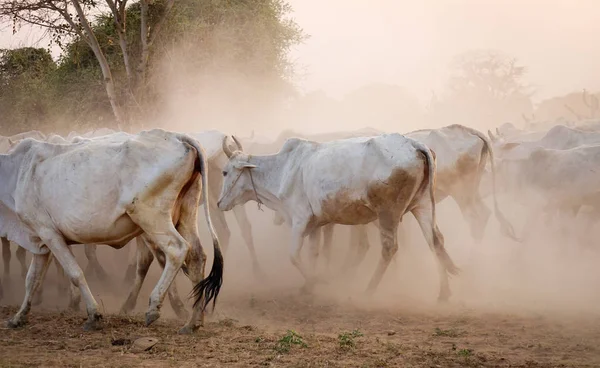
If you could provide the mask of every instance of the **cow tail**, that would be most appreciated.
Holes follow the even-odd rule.
[[[431,203],[432,214],[431,229],[433,237],[434,249],[435,254],[439,261],[445,268],[447,273],[453,275],[458,275],[460,270],[455,264],[445,249],[443,236],[439,231],[437,227],[436,212],[435,190],[436,180],[436,160],[435,153],[423,144],[417,142],[417,149],[426,157],[428,173],[427,186],[426,190],[428,190]]]
[[[484,149],[489,156],[492,174],[492,192],[495,216],[500,224],[501,230],[510,238],[516,241],[520,241],[516,234],[512,225],[501,211],[498,205],[496,185],[496,171],[494,154],[490,140],[482,133],[477,130],[462,126],[461,127],[479,138],[483,141]],[[485,165],[484,159],[480,165]]]
[[[200,305],[202,312],[203,312],[212,299],[213,303],[213,311],[222,285],[223,277],[224,261],[218,237],[214,228],[210,214],[210,209],[209,202],[207,169],[208,167],[205,153],[203,149],[196,140],[188,136],[183,135],[182,140],[196,149],[198,156],[196,170],[200,172],[202,183],[202,195],[204,203],[204,210],[207,223],[213,241],[214,255],[214,261],[210,272],[208,276],[193,287],[192,294],[195,298],[194,307]]]

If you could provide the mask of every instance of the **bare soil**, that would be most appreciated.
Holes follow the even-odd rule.
[[[118,311],[128,292],[123,279],[127,259],[133,256],[133,249],[116,251],[99,247],[99,257],[112,279],[102,282],[87,278],[104,315],[103,330],[96,332],[83,332],[85,312],[66,312],[67,300],[56,295],[54,265],[48,271],[42,306],[32,308],[27,326],[14,330],[0,328],[0,366],[89,367],[190,366],[227,367],[267,366],[284,367],[600,367],[600,252],[597,245],[585,247],[543,231],[532,244],[513,244],[502,238],[493,239],[496,224],[490,224],[489,237],[484,245],[473,247],[463,222],[442,213],[440,222],[449,252],[464,272],[451,280],[452,298],[448,304],[441,305],[436,302],[439,283],[433,258],[414,222],[404,222],[413,229],[405,240],[376,293],[368,298],[363,292],[380,257],[378,237],[370,234],[372,248],[360,268],[345,278],[332,277],[329,284],[319,286],[312,297],[300,293],[301,278],[288,259],[288,229],[271,225],[271,213],[255,213],[250,217],[258,223],[253,228],[259,259],[268,277],[262,280],[254,278],[247,251],[238,234],[234,221],[230,221],[234,238],[225,258],[225,279],[215,312],[207,317],[205,326],[189,337],[176,334],[184,322],[176,319],[166,298],[161,318],[150,327],[144,327],[144,314],[150,292],[159,277],[159,267],[154,263],[142,289],[134,316],[120,316]],[[13,257],[11,273],[13,280],[0,306],[0,319],[4,321],[14,314],[23,297],[23,283],[18,273],[18,264]],[[336,230],[332,270],[336,270],[347,252],[348,230]],[[148,351],[136,353],[130,351],[131,343],[142,336],[157,337],[160,341]],[[176,280],[181,296],[187,300],[190,284],[181,273]],[[75,254],[84,269],[86,264],[82,248],[75,248]]]
[[[39,366],[52,367],[91,366],[108,367],[149,366],[202,366],[219,367],[223,366],[338,367],[600,367],[600,317],[548,316],[540,314],[478,312],[464,308],[448,306],[433,307],[419,311],[399,308],[394,310],[372,310],[350,305],[342,306],[322,300],[311,300],[296,293],[282,292],[276,298],[271,295],[251,295],[222,300],[218,312],[208,318],[205,326],[192,336],[180,336],[176,332],[183,322],[165,317],[149,327],[144,326],[143,313],[132,316],[105,315],[103,331],[84,333],[81,328],[85,318],[84,313],[58,312],[34,310],[26,327],[16,330],[2,329],[0,333],[0,367]],[[160,341],[146,353],[132,353],[128,351],[133,340],[142,336],[156,337]],[[0,318],[5,320],[16,311],[16,307],[0,307]],[[302,338],[290,339],[290,330]]]

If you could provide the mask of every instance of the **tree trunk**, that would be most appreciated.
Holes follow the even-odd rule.
[[[106,90],[117,124],[119,130],[123,130],[122,126],[125,121],[123,112],[118,100],[110,67],[101,49],[99,44],[78,0],[71,0],[76,11],[82,26],[86,35],[86,40],[93,51],[100,65],[104,80]]]

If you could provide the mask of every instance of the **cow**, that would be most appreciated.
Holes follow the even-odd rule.
[[[205,206],[205,214],[213,242],[214,260],[210,274],[203,279],[206,259],[197,232],[197,208],[201,198],[208,202],[208,182],[205,153],[197,141],[189,136],[156,129],[135,134],[119,133],[106,136],[102,139],[86,140],[71,144],[54,144],[28,139],[23,140],[8,154],[0,155],[0,177],[3,181],[0,191],[0,230],[8,232],[6,236],[34,254],[28,271],[24,301],[17,313],[6,324],[13,329],[25,324],[32,297],[42,281],[52,256],[56,258],[70,279],[72,292],[78,287],[85,302],[88,318],[83,327],[86,331],[101,328],[101,315],[82,271],[68,247],[73,244],[103,244],[118,249],[139,235],[156,252],[163,253],[166,259],[165,269],[151,295],[145,322],[148,326],[160,317],[159,311],[167,291],[179,269],[185,264],[187,274],[194,285],[194,308],[190,318],[179,332],[188,333],[197,329],[197,319],[203,319],[205,307],[212,301],[214,306],[222,284],[223,260],[218,238],[212,225],[209,206]]]
[[[41,132],[36,130],[21,133],[8,137],[0,136],[0,153],[6,153],[17,143],[21,140],[27,138],[31,138],[39,140],[45,140],[46,136]],[[0,242],[2,246],[3,272],[3,279],[6,285],[10,285],[10,264],[12,256],[11,251],[10,243],[5,236],[0,236]],[[16,257],[20,264],[20,269],[22,277],[24,278],[27,272],[26,255],[25,249],[17,246],[16,253]],[[2,299],[3,294],[2,285],[2,281],[0,281],[0,299]]]
[[[501,137],[495,136],[490,132],[488,132],[496,148],[499,162],[524,160],[540,148],[559,150],[566,150],[589,145],[600,145],[600,132],[592,131],[587,131],[561,125],[556,125],[549,130],[542,138],[536,141],[529,141],[525,142],[515,141],[508,141]],[[544,211],[545,217],[549,222],[551,217],[557,213],[562,215],[569,214],[575,218],[582,206],[578,204],[576,205],[554,206],[546,207]],[[506,190],[509,182],[514,180],[511,173],[504,171],[501,176],[502,185],[500,190]],[[527,222],[529,225],[535,223],[539,213],[531,212],[530,218]],[[484,192],[489,190],[489,185],[487,181],[484,181]],[[532,226],[526,226],[525,230],[531,230]],[[526,236],[531,235],[530,231]]]
[[[512,194],[520,201],[529,205],[537,199],[542,200],[542,206],[531,209],[526,228],[531,228],[541,217],[540,210],[547,213],[564,212],[570,209],[575,214],[583,205],[594,205],[596,210],[600,209],[600,197],[598,189],[600,178],[597,168],[600,161],[600,144],[588,144],[565,149],[556,149],[539,146],[533,147],[529,150],[515,151],[505,154],[499,162],[499,171],[504,175],[503,189],[507,192]]]
[[[424,144],[436,153],[437,160],[436,187],[436,204],[451,196],[459,207],[470,228],[471,236],[479,246],[482,242],[485,228],[491,213],[484,203],[479,191],[479,187],[488,158],[491,166],[495,168],[494,153],[490,140],[482,133],[474,129],[459,124],[455,124],[436,129],[424,129],[406,133],[405,136]],[[352,257],[348,257],[343,267],[344,271],[352,270],[360,264],[370,247],[365,226],[358,226],[352,229]],[[495,215],[501,226],[501,230],[510,238],[519,241],[510,223],[499,209],[495,192],[492,190]],[[332,241],[332,225],[323,226],[323,249],[327,264],[330,263],[330,249]],[[283,218],[279,215],[275,221],[278,225],[283,222]]]
[[[222,147],[226,146],[228,150],[242,150],[242,145],[237,138],[215,130],[210,130],[201,132],[188,134],[198,141],[205,151],[208,163],[207,168],[209,180],[208,191],[210,198],[209,204],[216,231],[225,254],[230,238],[230,232],[223,212],[215,206],[218,200],[219,192],[223,180],[221,173],[223,168],[228,161]],[[136,267],[147,271],[155,257],[148,249],[146,245],[138,239],[136,247],[136,255],[129,267],[125,278],[135,280],[132,290],[127,300],[121,309],[121,313],[127,314],[134,309],[145,275],[138,279],[134,278]],[[243,237],[249,250],[252,261],[254,275],[258,278],[264,277],[264,273],[261,268],[255,251],[250,222],[243,206],[232,209],[235,215]],[[169,301],[178,317],[185,318],[186,312],[174,282],[168,290]],[[160,265],[164,268],[164,257],[157,255],[157,259]]]
[[[10,138],[13,145],[21,139],[29,137],[55,144],[66,144],[79,142],[86,139],[78,136],[68,140],[57,134],[51,134],[45,138],[39,131],[34,131],[30,133],[24,133]],[[107,273],[100,264],[97,258],[96,251],[96,245],[84,245],[85,254],[88,261],[88,266],[85,273],[92,272],[99,280],[107,280]],[[11,257],[10,250],[10,242],[5,238],[1,238],[3,249],[4,271],[4,280],[8,285],[10,282],[10,270],[9,266]],[[54,262],[59,280],[58,285],[58,295],[64,296],[68,288],[68,284],[61,266],[56,262]],[[24,280],[27,273],[26,256],[26,252],[25,248],[19,246],[16,252],[17,258],[20,262],[21,266],[21,275]],[[42,301],[42,288],[40,285],[32,302],[33,305],[39,305]],[[70,306],[76,309],[76,304],[71,300]]]
[[[437,259],[440,281],[439,301],[446,301],[451,295],[447,276],[459,274],[459,270],[445,250],[443,237],[436,224],[434,187],[436,171],[434,154],[425,145],[399,134],[386,134],[374,137],[352,138],[321,143],[298,138],[287,139],[278,153],[269,155],[249,155],[241,151],[232,151],[224,145],[223,150],[230,159],[223,171],[224,180],[218,205],[220,209],[228,211],[251,200],[263,203],[271,209],[282,214],[286,222],[291,225],[290,260],[306,280],[303,290],[311,291],[317,281],[314,272],[308,272],[300,261],[299,252],[304,237],[310,236],[312,264],[318,255],[318,229],[327,224],[362,225],[378,219],[382,243],[382,258],[367,288],[367,293],[373,293],[382,279],[392,257],[397,251],[397,227],[405,213],[412,212],[420,225],[427,242]]]

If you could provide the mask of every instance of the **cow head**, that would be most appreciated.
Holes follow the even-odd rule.
[[[242,144],[233,136],[231,137],[237,146],[237,150],[232,150],[228,142],[229,138],[227,135],[223,140],[223,150],[229,159],[222,172],[223,178],[223,184],[220,198],[217,204],[219,209],[226,211],[230,210],[237,205],[243,204],[256,196],[251,170],[257,167],[249,162],[250,156],[242,151]]]

